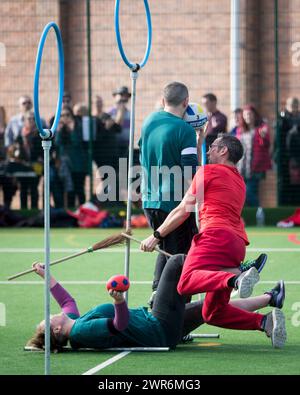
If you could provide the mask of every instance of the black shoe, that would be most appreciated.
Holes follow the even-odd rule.
[[[267,255],[263,253],[264,254],[260,254],[257,259],[245,261],[246,262],[241,263],[240,268],[241,272],[244,272],[248,270],[253,267],[255,267],[259,273],[261,272],[267,260]]]
[[[271,297],[269,304],[269,306],[276,307],[280,309],[282,308],[284,303],[285,297],[285,285],[283,280],[280,280],[275,287],[271,290],[264,293],[270,295]]]

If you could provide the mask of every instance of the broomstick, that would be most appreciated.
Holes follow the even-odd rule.
[[[96,243],[92,246],[85,249],[74,254],[61,258],[50,263],[50,266],[66,261],[85,254],[89,253],[115,245],[122,244],[124,243],[125,238],[122,234],[118,234],[109,237],[101,241]],[[8,278],[8,280],[12,280],[14,279],[35,271],[35,270],[36,269],[32,268],[14,275]]]
[[[129,233],[122,233],[111,236],[101,241],[94,244],[94,245],[76,253],[59,259],[54,261],[50,262],[50,266],[67,261],[76,257],[102,249],[110,247],[114,245],[119,245],[124,243],[126,239],[130,239],[140,244],[142,242],[134,238]],[[9,281],[22,276],[36,271],[32,268],[25,271],[16,274],[8,278]],[[155,250],[169,257],[173,256],[172,255],[156,247]]]
[[[137,239],[136,239],[129,234],[127,233],[121,233],[121,235],[125,238],[135,241],[137,243],[141,244],[141,241]],[[169,253],[165,251],[160,249],[160,248],[156,246],[155,248],[155,252],[156,251],[163,254],[164,255],[168,257],[172,257],[172,254]]]

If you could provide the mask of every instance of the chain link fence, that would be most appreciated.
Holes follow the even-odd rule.
[[[0,178],[1,182],[0,203],[14,209],[25,208],[42,208],[42,153],[37,140],[30,136],[34,126],[31,109],[35,58],[40,35],[45,25],[50,21],[57,22],[62,32],[65,56],[65,86],[64,109],[61,118],[59,140],[52,152],[52,167],[51,202],[54,207],[76,207],[91,198],[102,185],[96,170],[99,166],[110,165],[118,169],[118,158],[127,156],[126,146],[128,133],[130,100],[130,72],[122,61],[116,43],[114,27],[114,0],[2,0],[0,4],[0,147],[1,159]],[[242,109],[249,103],[254,106],[268,127],[270,138],[269,154],[271,163],[262,173],[258,182],[258,203],[265,207],[275,207],[279,204],[297,206],[300,202],[300,147],[297,127],[300,121],[297,105],[300,59],[300,25],[298,1],[242,0],[238,1],[237,48],[238,66],[236,78],[232,74],[232,0],[213,0],[209,2],[197,2],[190,0],[149,0],[153,29],[153,42],[150,57],[146,67],[140,71],[137,83],[135,162],[139,162],[137,145],[143,120],[149,113],[159,108],[163,86],[176,79],[188,85],[191,101],[201,103],[205,93],[214,93],[218,99],[217,107],[227,118],[227,132],[231,132],[241,122],[233,112],[232,93],[234,77],[238,89],[236,93],[238,107]],[[120,10],[120,19],[123,44],[129,59],[134,62],[142,58],[145,49],[147,32],[143,0],[122,0]],[[41,73],[40,92],[41,112],[46,125],[50,124],[56,105],[58,81],[58,60],[54,33],[50,33],[46,43]],[[93,118],[91,131],[87,120],[92,114]],[[120,108],[119,97],[125,99]]]

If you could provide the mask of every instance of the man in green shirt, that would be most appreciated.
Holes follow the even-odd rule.
[[[183,119],[189,100],[188,88],[180,82],[172,82],[165,86],[162,100],[163,110],[152,113],[144,120],[141,137],[139,142],[140,152],[140,159],[143,170],[142,199],[144,211],[150,225],[154,231],[162,224],[168,215],[181,201],[196,171],[198,164],[196,131]],[[197,233],[197,229],[194,215],[191,215],[181,226],[164,238],[160,238],[158,231],[153,233],[160,241],[160,248],[172,254],[187,253],[190,247],[193,236]],[[152,288],[154,295],[167,260],[164,255],[159,254],[157,258]],[[150,306],[154,303],[151,298]]]

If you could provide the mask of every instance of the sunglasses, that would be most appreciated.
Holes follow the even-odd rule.
[[[22,105],[31,104],[31,101],[25,101],[21,103]]]
[[[221,144],[212,144],[209,146],[209,150],[211,150],[215,148],[219,148],[217,149],[222,148],[225,146]]]

